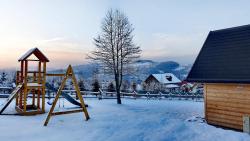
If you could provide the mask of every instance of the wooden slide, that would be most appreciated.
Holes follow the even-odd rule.
[[[2,103],[3,107],[1,107],[0,114],[2,114],[2,113],[8,106],[11,102],[16,96],[23,86],[22,84],[21,84],[17,86],[12,92],[4,104],[3,105]]]

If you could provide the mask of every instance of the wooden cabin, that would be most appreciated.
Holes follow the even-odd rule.
[[[235,129],[239,130],[243,130],[244,125],[243,122],[243,117],[250,117],[250,25],[246,25],[242,26],[225,29],[217,30],[209,32],[208,36],[198,56],[195,61],[191,70],[187,78],[187,81],[192,82],[204,83],[204,96],[205,118],[208,124],[221,126]]]
[[[20,71],[17,71],[17,76],[16,81],[17,85],[22,85],[22,89],[21,90],[16,98],[16,111],[22,115],[25,115],[40,114],[45,112],[45,92],[46,72],[46,63],[49,62],[48,58],[37,48],[33,48],[26,53],[18,60],[20,63]],[[36,64],[37,65],[37,69],[33,71],[30,71],[29,63],[32,62]],[[31,101],[26,100],[29,97],[31,97]],[[31,56],[35,56],[32,59]]]

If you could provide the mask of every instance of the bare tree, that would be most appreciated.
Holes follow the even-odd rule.
[[[133,42],[133,37],[132,33],[134,29],[133,28],[128,19],[126,15],[118,10],[112,10],[112,9],[107,12],[106,16],[103,21],[101,26],[102,32],[97,38],[94,38],[94,43],[96,47],[96,50],[92,52],[90,56],[88,57],[100,63],[101,63],[105,70],[113,75],[115,79],[115,86],[117,94],[117,103],[121,105],[120,90],[122,84],[123,78],[124,73],[127,71],[129,64],[130,64],[136,59],[140,57],[140,51],[141,53],[140,47],[135,45]]]

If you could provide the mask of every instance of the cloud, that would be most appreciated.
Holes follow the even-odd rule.
[[[39,42],[41,44],[45,43],[52,42],[62,41],[66,39],[67,38],[61,37],[53,37],[55,38],[41,40],[37,41],[39,45]]]
[[[86,62],[86,55],[90,50],[93,45],[91,41],[85,40],[70,39],[70,38],[69,38],[58,37],[54,38],[42,40],[37,41],[37,47],[39,47],[49,59],[50,61],[48,65],[49,68],[64,68],[68,66],[69,64],[73,65],[77,65],[82,64]]]
[[[182,57],[180,58],[194,56],[195,57],[198,53],[203,43],[206,36],[207,35],[199,34],[171,34],[159,33],[155,33],[151,35],[151,39],[147,41],[143,47],[143,52],[142,56],[146,58],[156,59],[169,58],[175,58]],[[191,61],[194,58],[190,57]]]
[[[11,41],[5,42],[1,42],[0,45],[1,46],[0,51],[0,68],[17,68],[19,67],[19,63],[17,62],[18,58],[31,48],[36,47],[37,47],[48,57],[50,61],[48,64],[48,68],[64,68],[68,66],[70,64],[75,65],[82,64],[86,62],[86,54],[91,50],[93,45],[91,41],[85,40],[80,40],[61,37],[54,37],[56,38],[41,39],[37,38],[33,40],[29,39],[23,40],[16,40],[16,42]],[[11,51],[10,50],[16,50],[14,51],[9,52]]]

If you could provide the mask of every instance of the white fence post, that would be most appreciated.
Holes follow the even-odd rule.
[[[103,91],[99,88],[99,92],[98,99],[101,100],[102,99],[102,95]]]

